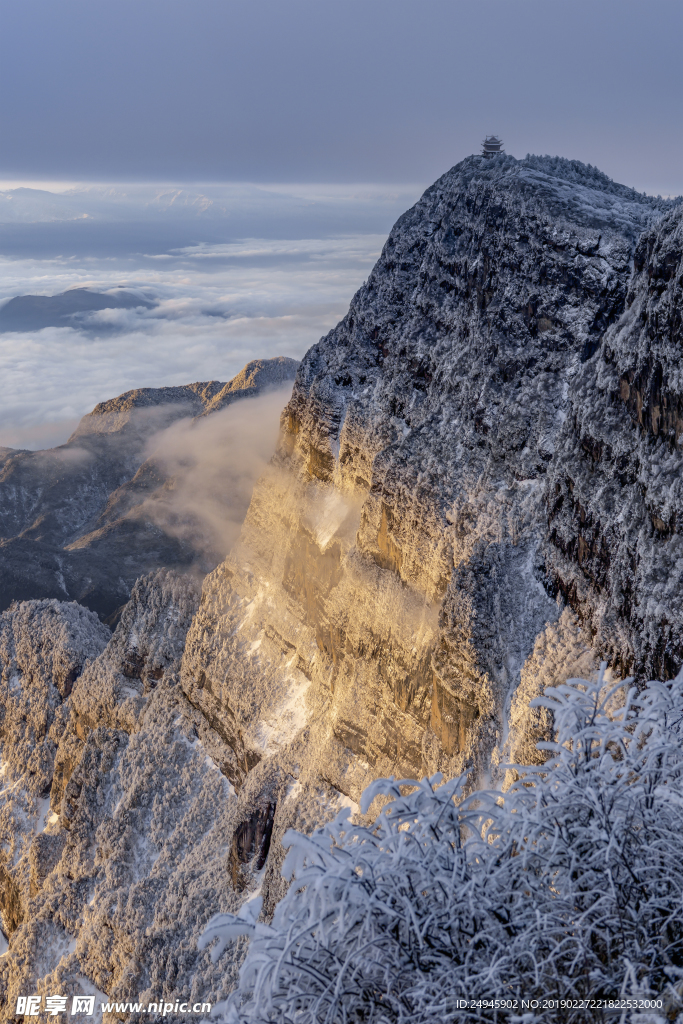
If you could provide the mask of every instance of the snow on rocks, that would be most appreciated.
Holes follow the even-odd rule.
[[[225,869],[237,797],[229,781],[214,765],[220,744],[185,700],[178,684],[179,660],[199,596],[192,579],[161,570],[138,582],[113,638],[91,613],[77,606],[46,602],[22,606],[4,614],[3,666],[21,674],[17,697],[30,709],[42,695],[54,691],[54,717],[60,724],[41,745],[39,737],[21,744],[4,733],[3,757],[6,768],[0,820],[17,831],[15,856],[3,866],[2,925],[11,942],[0,963],[0,992],[8,1005],[27,992],[76,994],[96,988],[115,999],[169,998],[171,992],[214,1002],[231,981],[196,950],[197,936],[218,900],[227,911],[240,906]],[[53,735],[55,772],[52,781],[52,809],[32,795],[37,785],[50,791],[50,779],[38,778],[31,757],[23,757],[24,748],[40,751]],[[69,664],[65,649],[82,670],[69,697],[61,698],[54,683]],[[6,666],[7,634],[15,638],[15,659]],[[23,633],[27,620],[34,628]]]

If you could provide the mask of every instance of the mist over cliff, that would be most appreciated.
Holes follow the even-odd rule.
[[[238,533],[255,482],[270,456],[277,438],[280,407],[289,395],[298,362],[282,356],[271,360],[253,360],[229,382],[209,381],[180,387],[142,388],[101,403],[81,421],[65,445],[37,452],[0,447],[0,607],[7,607],[12,601],[46,597],[78,601],[114,625],[138,576],[158,567],[180,567],[199,578],[221,561]]]
[[[682,206],[636,193],[586,165],[560,159],[469,158],[440,178],[395,225],[369,278],[352,299],[347,315],[301,361],[272,459],[262,462],[240,532],[227,556],[202,581],[165,566],[137,581],[112,637],[79,605],[50,600],[24,602],[0,616],[6,779],[3,927],[10,947],[0,962],[0,984],[8,1001],[26,986],[102,992],[119,1000],[221,999],[234,987],[245,946],[228,944],[216,964],[196,942],[213,912],[233,912],[255,895],[266,921],[285,892],[283,836],[292,828],[308,834],[347,807],[356,822],[371,822],[382,800],[359,811],[361,793],[377,778],[464,777],[463,794],[489,784],[500,794],[514,776],[507,763],[543,765],[546,754],[535,745],[554,736],[553,713],[533,700],[569,677],[595,678],[602,658],[615,674],[672,679],[683,663],[683,619],[679,557],[682,381],[678,370],[683,281]],[[167,422],[154,459],[185,470],[179,519],[192,514],[198,491],[183,427]],[[210,473],[220,473],[224,450],[211,441],[211,404],[219,393],[213,383],[195,386],[195,437],[206,438]],[[214,526],[223,521],[220,491],[206,513]],[[94,415],[128,416],[127,404],[118,402]]]

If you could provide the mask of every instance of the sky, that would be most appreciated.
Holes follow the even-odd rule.
[[[681,123],[683,7],[679,0],[454,0],[59,0],[3,0],[0,52],[2,175],[13,178],[289,182],[429,182],[478,147],[484,132],[501,133],[512,155],[549,152],[593,163],[618,180],[646,191],[683,191]]]
[[[507,152],[521,158],[529,152],[558,154],[596,165],[618,181],[655,194],[683,194],[683,146],[681,129],[683,6],[678,0],[432,0],[59,0],[3,0],[0,42],[0,304],[20,294],[53,295],[74,287],[136,289],[153,307],[111,310],[39,331],[0,334],[0,374],[3,380],[0,445],[32,448],[61,443],[93,404],[130,388],[229,378],[250,358],[284,354],[298,358],[338,321],[372,266],[394,221],[438,175],[478,148],[485,133],[500,133]]]

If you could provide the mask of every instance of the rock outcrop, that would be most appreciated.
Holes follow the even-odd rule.
[[[213,723],[188,701],[180,685],[180,665],[187,632],[199,603],[199,588],[192,577],[163,569],[137,582],[112,637],[93,613],[77,605],[50,601],[21,603],[0,615],[0,635],[3,801],[0,816],[0,916],[6,949],[0,959],[0,1005],[8,1020],[20,994],[96,994],[99,1001],[215,1003],[234,987],[241,952],[218,965],[196,947],[202,929],[217,910],[234,912],[265,883],[272,904],[282,890],[280,837],[289,824],[310,830],[339,810],[339,794],[326,786],[307,793],[279,763],[251,764],[248,774],[220,722]]]
[[[195,948],[200,929],[218,905],[228,910],[240,905],[225,867],[238,803],[232,787],[217,765],[231,754],[187,703],[178,684],[180,655],[200,595],[192,579],[162,570],[138,582],[113,637],[92,613],[76,605],[29,601],[0,616],[3,644],[3,762],[4,804],[0,823],[5,850],[1,910],[4,933],[11,937],[10,949],[0,961],[0,1002],[11,1008],[20,994],[108,994],[117,999],[168,999],[171,991],[215,1002],[231,979]],[[80,670],[69,696],[59,692],[57,680]],[[43,750],[42,764],[32,764]]]

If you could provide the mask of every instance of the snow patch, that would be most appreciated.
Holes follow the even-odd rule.
[[[49,815],[50,807],[50,798],[48,797],[38,799],[38,813],[36,826],[35,830],[36,834],[42,833],[50,822],[50,818],[54,816],[58,821],[58,817],[53,815]]]
[[[335,800],[337,807],[342,808],[346,807],[350,810],[352,815],[360,814],[360,805],[345,794],[338,791]]]
[[[285,800],[298,800],[303,788],[299,780],[296,780],[291,782],[287,788],[285,795]]]
[[[282,745],[292,740],[305,726],[307,721],[305,695],[311,684],[302,673],[296,672],[295,677],[291,680],[293,684],[284,699],[272,709],[270,722],[263,720],[257,723],[254,732],[254,740],[267,756],[273,753]]]

